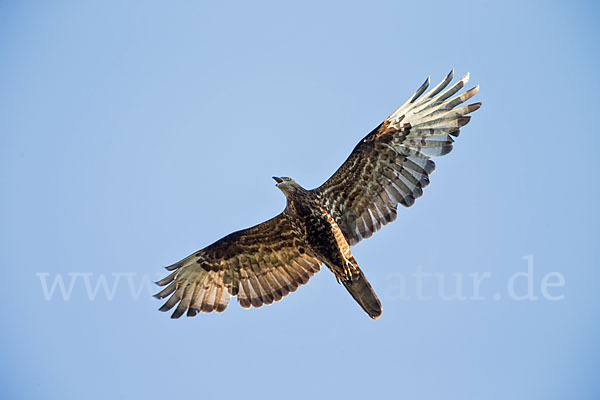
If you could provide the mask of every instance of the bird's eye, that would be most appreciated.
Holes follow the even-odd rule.
[[[292,179],[288,177],[285,178],[286,181],[290,181]]]

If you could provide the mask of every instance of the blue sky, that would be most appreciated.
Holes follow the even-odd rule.
[[[434,399],[591,399],[600,396],[596,373],[600,367],[598,207],[599,134],[597,124],[599,11],[594,2],[338,2],[235,2],[25,2],[0,3],[0,173],[1,263],[4,272],[0,386],[4,398],[34,399],[177,398],[297,398],[318,397]],[[270,176],[292,176],[307,188],[318,186],[342,163],[357,142],[414,92],[427,75],[439,81],[453,67],[459,76],[470,70],[472,85],[482,85],[476,100],[485,102],[456,142],[454,151],[440,160],[423,197],[410,209],[400,209],[398,220],[352,250],[383,303],[383,317],[371,321],[326,269],[285,300],[258,310],[242,310],[233,299],[225,313],[173,321],[159,311],[148,282],[164,275],[163,267],[233,231],[261,222],[283,210],[284,200]],[[477,295],[472,282],[482,279]]]

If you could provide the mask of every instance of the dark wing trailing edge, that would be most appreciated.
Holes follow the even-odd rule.
[[[371,236],[384,225],[396,219],[397,203],[409,208],[422,193],[422,189],[429,184],[429,175],[436,167],[430,158],[445,155],[452,150],[453,136],[458,136],[460,128],[468,123],[471,118],[466,115],[480,108],[481,102],[458,107],[478,92],[478,86],[452,98],[468,81],[469,73],[446,90],[453,77],[452,70],[442,82],[426,93],[429,83],[429,77],[412,97],[392,114],[356,146],[348,158],[329,180],[313,191],[324,207],[334,218],[351,245]]]
[[[177,305],[171,318],[179,318],[186,311],[188,316],[194,316],[199,312],[224,311],[231,296],[236,296],[243,308],[257,307],[277,301],[307,282],[313,274],[320,270],[320,263],[305,245],[299,234],[294,228],[285,212],[261,224],[229,235],[177,263],[167,267],[172,273],[156,283],[160,286],[167,286],[154,296],[158,298],[170,297],[159,310],[167,311]]]

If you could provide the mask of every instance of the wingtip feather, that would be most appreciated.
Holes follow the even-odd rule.
[[[461,82],[462,80],[465,85],[469,80],[470,78],[470,72],[467,72],[463,77],[462,79],[461,77]]]
[[[483,102],[479,102],[475,103],[468,105],[468,111],[469,113],[473,112],[477,110],[481,107],[482,103]]]
[[[166,302],[165,304],[162,305],[158,310],[162,312],[170,311],[169,310],[173,307],[169,307]]]
[[[471,117],[469,116],[465,116],[458,118],[457,122],[459,127],[466,126],[464,125],[468,124],[471,119]]]

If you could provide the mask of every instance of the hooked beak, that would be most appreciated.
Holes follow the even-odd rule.
[[[272,177],[277,183],[278,184],[283,182],[283,179],[282,179],[278,177]]]

